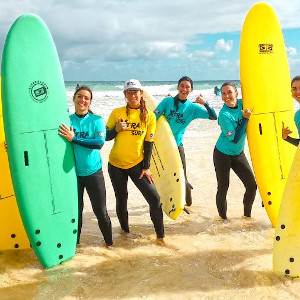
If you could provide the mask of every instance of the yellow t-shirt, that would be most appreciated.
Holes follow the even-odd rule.
[[[135,166],[139,163],[144,159],[143,148],[143,144],[144,140],[146,141],[153,142],[154,138],[154,134],[156,129],[156,118],[153,112],[148,110],[148,116],[147,114],[146,124],[140,120],[140,109],[129,109],[129,116],[127,116],[126,111],[126,107],[121,107],[113,110],[108,120],[106,125],[109,130],[111,130],[115,127],[117,122],[119,118],[127,123],[128,130],[117,133],[114,143],[109,156],[109,163],[116,167],[124,169],[128,169]]]

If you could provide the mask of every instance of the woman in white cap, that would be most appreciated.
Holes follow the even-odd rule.
[[[127,102],[126,106],[114,109],[111,114],[106,124],[107,130],[106,140],[115,140],[109,156],[108,171],[114,190],[116,198],[116,212],[122,229],[125,233],[129,233],[128,210],[127,211],[128,190],[127,186],[129,177],[141,192],[150,206],[150,216],[153,223],[157,238],[157,242],[164,245],[164,232],[163,215],[160,202],[160,198],[155,187],[150,169],[150,161],[153,144],[154,135],[156,128],[156,119],[153,112],[147,110],[143,96],[143,89],[139,81],[135,79],[130,79],[124,83],[124,94]]]

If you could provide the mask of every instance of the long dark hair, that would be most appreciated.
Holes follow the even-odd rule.
[[[82,90],[88,91],[90,93],[91,97],[90,101],[91,99],[92,101],[93,95],[92,90],[87,86],[79,86],[78,83],[74,93],[73,98],[73,102],[75,99],[75,97],[78,92]],[[88,109],[88,112],[92,114],[94,114],[92,110]]]
[[[192,90],[193,88],[193,82],[191,78],[187,76],[184,76],[180,78],[177,85],[177,89],[179,87],[182,81],[186,81],[190,82]],[[175,97],[174,98],[174,104],[177,112],[179,105],[179,100],[177,96]]]
[[[179,85],[180,85],[182,81],[186,81],[190,82],[192,90],[193,88],[193,82],[191,78],[187,76],[183,76],[183,77],[179,79],[177,87],[179,87]]]
[[[292,85],[295,81],[300,81],[300,76],[298,75],[294,77],[291,82],[291,87]]]
[[[237,90],[237,89],[236,85],[232,82],[228,81],[229,82],[224,82],[221,87],[221,91],[222,93],[222,88],[225,86],[232,86],[235,90],[236,92]]]
[[[77,93],[82,90],[85,90],[89,92],[91,96],[91,101],[93,97],[93,95],[92,90],[87,86],[78,86],[75,91],[73,96],[73,100],[74,100]]]

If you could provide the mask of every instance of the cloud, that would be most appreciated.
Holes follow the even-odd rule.
[[[94,61],[113,61],[118,62],[137,59],[140,60],[158,60],[164,58],[164,59],[177,58],[184,54],[186,49],[185,45],[181,44],[174,43],[168,42],[162,42],[140,42],[129,44],[123,42],[119,43],[103,43],[89,47],[80,44],[71,46],[65,51],[64,56],[65,59],[72,58],[72,60],[79,62]]]
[[[213,58],[215,56],[215,52],[211,51],[203,50],[196,50],[198,51],[193,51],[195,52],[189,54],[188,56],[191,61],[202,60],[206,60],[208,58]]]
[[[300,59],[298,58],[288,57],[289,65],[290,69],[290,73],[291,77],[297,76],[300,75],[299,71],[300,67]]]
[[[219,64],[222,68],[226,68],[231,65],[231,62],[230,61],[225,59],[221,59],[219,62]]]
[[[177,58],[185,52],[185,45],[175,43],[158,41],[156,42],[139,42],[135,44],[130,45],[124,43],[117,45],[111,45],[109,50],[104,56],[109,60],[120,60],[118,61],[129,59],[137,59],[154,60],[152,59],[158,60],[164,58]]]
[[[183,5],[182,0],[154,0],[150,1],[138,0],[84,0],[61,1],[56,0],[12,0],[10,1],[0,1],[0,48],[3,44],[7,31],[17,17],[24,13],[33,13],[38,15],[45,21],[51,32],[57,48],[62,64],[68,67],[70,75],[72,67],[78,75],[81,63],[81,69],[89,67],[91,63],[99,64],[105,62],[110,66],[113,61],[118,67],[120,63],[133,60],[148,61],[159,63],[164,59],[168,60],[179,58],[187,58],[191,61],[209,59],[217,56],[216,51],[224,51],[224,55],[232,49],[233,45],[232,40],[219,39],[215,46],[207,47],[200,42],[194,40],[194,37],[203,34],[234,32],[240,31],[247,13],[256,0],[232,0],[229,6],[224,6],[222,0],[211,0],[208,5],[206,0],[186,0]],[[269,0],[268,2],[274,7],[283,28],[292,27],[300,27],[300,6],[297,0],[284,1],[280,0]],[[189,53],[187,49],[189,44],[200,45],[210,50],[199,50]],[[289,50],[291,56],[293,51]]]
[[[224,50],[224,51],[228,52],[232,49],[233,45],[233,40],[226,41],[223,39],[218,39],[214,47],[215,50],[220,51]]]
[[[288,56],[296,56],[297,54],[297,49],[293,47],[286,47],[286,51]]]

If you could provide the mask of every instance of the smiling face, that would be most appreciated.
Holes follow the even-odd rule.
[[[132,109],[139,108],[140,106],[141,98],[143,94],[143,91],[141,90],[129,90],[125,92],[124,92],[129,108],[134,108]]]
[[[227,86],[223,86],[221,91],[222,99],[227,106],[231,108],[233,108],[237,106],[237,101],[238,93],[236,89],[233,86],[229,85],[225,85]]]
[[[292,95],[295,100],[299,103],[300,103],[300,80],[297,80],[293,81],[293,82],[291,86]]]
[[[181,81],[178,86],[177,89],[179,93],[178,94],[180,100],[186,100],[188,96],[193,90],[193,89],[190,82],[186,80],[182,81]]]
[[[85,90],[80,90],[76,92],[76,93],[73,100],[75,105],[75,111],[77,115],[84,115],[88,113],[89,108],[91,104],[91,94],[89,91]]]

